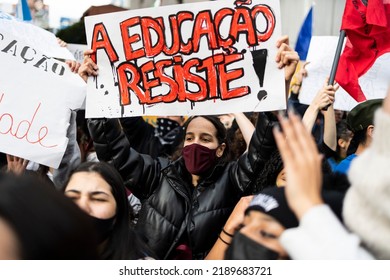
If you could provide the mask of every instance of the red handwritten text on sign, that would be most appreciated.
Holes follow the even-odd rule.
[[[140,104],[150,104],[192,101],[197,102],[212,99],[228,100],[250,94],[250,87],[246,86],[231,88],[230,83],[244,76],[243,68],[239,67],[234,68],[234,64],[244,59],[245,50],[239,51],[233,47],[243,35],[249,48],[257,46],[271,37],[275,28],[275,17],[270,7],[266,5],[256,5],[252,7],[241,6],[234,8],[223,8],[214,13],[209,10],[200,11],[196,14],[188,11],[182,11],[168,17],[170,23],[165,23],[162,17],[132,17],[120,23],[120,28],[123,44],[123,49],[126,61],[120,64],[116,69],[121,105],[131,104],[130,93],[134,93],[137,97]],[[94,25],[91,48],[95,50],[104,50],[111,63],[117,62],[119,58],[108,33],[103,23]],[[201,40],[206,40],[209,51],[222,50],[221,54],[217,53],[205,58],[193,58],[186,60],[182,56],[198,53],[201,46]],[[192,23],[192,30],[190,38],[185,42],[182,36],[182,27],[184,23]],[[169,89],[163,94],[153,96],[152,90],[162,86],[167,85]],[[230,27],[227,37],[221,34],[221,25],[227,21]],[[266,23],[261,31],[256,24],[261,17]],[[139,65],[136,60],[141,58],[154,58]],[[155,59],[160,53],[172,57],[168,59]],[[133,27],[139,27],[140,32],[136,33],[130,32]],[[135,43],[142,43],[143,47],[135,49]],[[166,37],[172,38],[168,47]],[[96,52],[91,58],[96,62]],[[152,40],[152,36],[157,36],[157,40]],[[192,85],[191,91],[188,84]]]
[[[49,133],[49,129],[45,126],[41,126],[36,136],[32,135],[31,129],[34,125],[34,121],[35,121],[38,115],[39,110],[41,106],[41,103],[39,103],[30,119],[31,120],[21,120],[20,122],[16,121],[14,115],[10,113],[0,113],[0,134],[5,135],[9,135],[17,139],[26,141],[31,144],[38,144],[43,147],[48,148],[53,148],[59,145],[49,145],[42,143]],[[0,95],[0,106],[4,97],[4,93]]]

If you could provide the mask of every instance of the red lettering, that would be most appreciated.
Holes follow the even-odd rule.
[[[198,52],[199,50],[200,43],[201,37],[205,36],[207,38],[208,42],[209,49],[213,50],[218,48],[218,42],[216,34],[216,31],[213,23],[212,16],[210,11],[201,11],[197,16],[195,20],[192,36],[193,38],[193,52]]]
[[[233,16],[233,10],[229,8],[223,8],[216,13],[214,20],[218,36],[218,41],[220,46],[226,49],[231,47],[234,43],[234,42],[229,34],[228,35],[226,39],[222,38],[221,34],[220,33],[220,26],[223,20],[228,16]]]
[[[152,57],[156,56],[161,53],[163,48],[165,44],[164,43],[164,33],[162,27],[158,21],[152,18],[148,17],[144,17],[141,21],[141,26],[145,51],[147,57]],[[153,30],[157,35],[157,41],[155,45],[153,45],[152,38],[151,30]]]
[[[176,16],[174,15],[169,16],[169,17],[171,33],[172,45],[170,48],[165,44],[163,50],[164,54],[170,56],[177,54],[179,52],[181,44],[181,40],[179,24]],[[159,17],[161,26],[163,26],[164,32],[166,31],[164,23],[162,18],[160,18]],[[164,36],[164,40],[166,43],[166,40]]]
[[[135,50],[133,50],[132,44],[140,41],[140,39],[141,39],[139,34],[135,34],[130,36],[129,32],[129,28],[140,24],[142,18],[138,17],[134,17],[129,19],[128,19],[120,23],[121,34],[123,43],[124,51],[126,60],[130,61],[131,60],[139,58],[145,56],[145,51],[143,48]]]
[[[187,82],[187,83],[191,82],[196,85],[197,85],[199,91],[195,92],[189,91],[187,87],[186,90],[186,99],[187,99],[194,102],[198,101],[202,101],[206,99],[208,97],[207,94],[207,86],[206,82],[203,78],[190,72],[191,68],[194,68],[199,66],[200,64],[200,60],[196,58],[187,61],[183,66],[184,78]]]
[[[143,87],[145,91],[144,95],[145,97],[146,103],[150,104],[157,103],[161,102],[163,98],[162,97],[161,95],[155,96],[157,97],[152,97],[152,88],[156,87],[161,85],[161,84],[160,80],[155,78],[149,79],[148,74],[150,71],[153,75],[154,73],[155,67],[153,61],[150,61],[142,65],[141,70],[143,81]]]
[[[208,89],[209,97],[212,98],[217,98],[218,96],[218,84],[217,79],[218,81],[218,75],[215,67],[214,66],[214,61],[213,56],[212,56],[203,60],[202,64],[199,68],[199,70],[205,70],[206,72],[207,79],[206,79],[208,83]]]
[[[243,60],[243,55],[239,53],[240,54],[232,54],[224,56],[224,60],[225,60],[223,64],[218,64],[218,69],[220,76],[220,83],[219,85],[221,93],[221,99],[226,100],[239,97],[246,95],[250,93],[250,87],[246,86],[242,86],[237,88],[231,89],[229,87],[229,82],[240,78],[244,76],[243,68],[228,70],[225,68],[230,64],[238,61]]]
[[[267,22],[267,25],[265,30],[263,31],[259,31],[256,26],[257,34],[258,41],[261,42],[267,41],[272,35],[275,28],[275,17],[270,7],[266,5],[257,5],[252,8],[251,16],[252,14],[253,22],[256,22],[256,18],[260,12],[265,18]]]
[[[183,79],[184,75],[184,70],[183,72],[182,64],[183,60],[181,56],[177,56],[173,57],[174,64],[173,65],[174,78],[176,81],[178,85],[178,100],[181,101],[185,101],[186,95],[186,89],[185,80]]]
[[[181,29],[182,23],[185,21],[193,21],[194,16],[193,13],[189,12],[180,12],[178,16],[177,15],[178,27],[180,31]],[[189,54],[192,53],[192,43],[189,39],[187,44],[182,43],[180,49],[181,53],[185,54]]]
[[[94,26],[94,30],[93,31],[91,49],[95,50],[95,53],[91,55],[91,59],[96,63],[96,51],[100,49],[103,49],[106,53],[111,63],[118,61],[118,56],[111,42],[106,29],[102,22]]]
[[[255,29],[253,25],[253,22],[250,14],[250,10],[246,7],[242,7],[237,9],[233,16],[232,21],[230,32],[231,37],[233,37],[234,41],[238,41],[240,33],[241,34],[245,34],[246,36],[245,37],[249,46],[254,46],[258,44]]]
[[[140,87],[138,85],[140,81],[141,77],[140,73],[138,71],[138,67],[133,64],[128,62],[124,62],[118,66],[117,70],[118,80],[118,84],[120,95],[120,99],[121,105],[127,105],[131,104],[130,91],[134,92],[139,98],[145,100],[143,92],[144,90]],[[142,100],[141,101],[142,104]]]
[[[156,77],[160,80],[162,84],[164,84],[168,85],[168,89],[169,89],[168,93],[164,96],[162,101],[165,103],[170,103],[175,101],[177,97],[179,89],[177,84],[175,80],[168,76],[164,73],[164,69],[168,67],[171,67],[173,63],[171,59],[167,60],[162,60],[157,62],[156,65],[156,69],[155,73]]]

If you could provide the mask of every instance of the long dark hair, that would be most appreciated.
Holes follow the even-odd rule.
[[[0,172],[0,217],[6,221],[12,228],[19,242],[20,249],[18,254],[21,259],[50,260],[63,260],[96,259],[97,255],[96,251],[97,245],[97,241],[91,219],[72,202],[59,192],[52,186],[48,185],[35,174],[23,174],[19,176]]]
[[[110,259],[119,260],[138,259],[153,255],[150,251],[138,236],[133,228],[134,222],[134,214],[133,210],[129,205],[123,181],[120,175],[116,169],[107,163],[103,162],[85,162],[80,165],[73,171],[72,175],[79,172],[94,172],[98,174],[111,186],[111,190],[117,205],[115,223],[111,234],[106,244],[101,256],[102,259]]]

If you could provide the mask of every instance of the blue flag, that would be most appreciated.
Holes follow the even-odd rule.
[[[307,55],[312,35],[313,17],[313,7],[312,5],[303,23],[300,31],[298,37],[295,49],[298,53],[299,54],[300,60],[306,60]]]
[[[26,21],[31,21],[32,19],[32,18],[31,14],[30,9],[27,3],[27,0],[19,0],[18,3],[16,13],[16,17],[21,20]]]

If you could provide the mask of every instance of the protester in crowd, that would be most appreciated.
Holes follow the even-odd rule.
[[[388,141],[388,133],[390,125],[390,91],[380,110],[375,113],[375,133],[371,145],[353,161],[349,175],[351,185],[344,200],[343,213],[344,221],[351,233],[339,222],[324,203],[320,195],[321,189],[321,176],[320,165],[321,157],[310,135],[304,127],[297,116],[290,114],[290,119],[281,119],[282,132],[275,130],[275,137],[283,159],[287,175],[286,196],[288,204],[300,222],[297,228],[285,230],[279,238],[283,247],[293,259],[368,259],[377,258],[390,259],[390,249],[388,240],[389,232],[388,182],[390,182],[388,169],[390,156]]]
[[[347,154],[349,155],[343,160],[339,163],[335,169],[335,171],[340,173],[347,174],[352,161],[371,145],[374,131],[374,113],[381,105],[384,99],[373,99],[360,103],[352,109],[349,113],[347,117],[347,122],[349,129],[353,132],[353,137],[350,143]]]
[[[240,197],[253,191],[253,184],[252,180],[255,172],[262,169],[264,165],[262,157],[274,143],[268,143],[270,132],[268,119],[262,119],[257,122],[256,129],[247,153],[241,156],[238,161],[226,162],[228,147],[226,141],[226,129],[216,116],[196,116],[187,120],[185,127],[185,136],[182,157],[173,162],[163,158],[154,159],[147,155],[141,154],[132,149],[117,120],[113,119],[95,119],[89,120],[89,127],[99,159],[113,164],[119,170],[127,186],[143,203],[137,226],[147,239],[149,245],[162,259],[187,258],[200,259],[204,258],[216,240],[221,229]],[[279,51],[276,59],[280,68],[285,68],[285,77],[288,82],[293,74],[299,57],[285,42],[286,38],[278,42]],[[87,50],[85,60],[79,71],[80,75],[86,79],[88,75],[97,75],[97,66],[88,56],[92,52]]]
[[[252,198],[247,196],[248,203],[240,202],[235,209],[225,225],[219,239],[214,246],[207,257],[208,259],[261,260],[284,259],[289,259],[288,255],[279,242],[278,237],[287,229],[297,227],[299,223],[296,217],[287,204],[284,187],[277,188],[273,187],[268,187]],[[324,200],[331,208],[340,220],[341,218],[342,203],[344,196],[344,192],[330,190],[326,190],[321,194]]]
[[[347,113],[346,111],[340,110],[336,110],[335,108],[334,113],[335,111],[335,117],[336,125],[341,121],[346,119]]]
[[[291,91],[287,103],[287,107],[294,110],[298,114],[302,117],[306,114],[308,114],[310,117],[308,121],[308,127],[311,127],[311,131],[316,140],[316,142],[320,145],[324,137],[324,115],[319,113],[322,109],[328,106],[334,102],[334,96],[331,91],[335,89],[330,88],[326,89],[324,88],[318,92],[311,104],[310,109],[309,108],[309,105],[300,103],[299,96],[304,78],[308,77],[308,72],[306,66],[311,62],[304,62],[299,70],[294,76],[291,86]],[[320,105],[321,109],[317,109]],[[307,113],[306,112],[309,109],[309,112]]]
[[[337,146],[336,151],[334,151],[330,149],[326,146],[325,145],[321,148],[324,150],[322,150],[328,161],[332,169],[332,171],[335,171],[338,164],[347,157],[347,152],[351,141],[353,137],[353,133],[348,129],[348,126],[345,120],[341,120],[336,124],[337,138]]]
[[[290,86],[290,92],[289,97],[287,103],[287,105],[290,109],[292,106],[295,110],[297,112],[302,116],[303,116],[305,112],[308,107],[309,106],[305,104],[301,104],[299,100],[299,95],[302,85],[304,78],[308,77],[308,72],[306,68],[306,66],[311,62],[303,62],[305,63],[301,63],[301,65],[298,71],[294,74],[291,85]]]
[[[319,90],[316,96],[305,112],[303,117],[303,121],[308,131],[313,131],[312,129],[315,123],[317,116],[321,112],[324,116],[324,133],[323,138],[318,139],[320,142],[319,146],[323,146],[322,150],[333,155],[337,148],[335,120],[333,106],[335,92],[337,91],[338,86],[327,85],[327,80],[321,90]],[[283,162],[275,144],[274,149],[268,158],[264,169],[259,174],[257,178],[257,192],[259,192],[263,189],[269,186],[275,186],[279,187],[285,185],[285,172]],[[325,181],[335,181],[330,174],[332,170],[325,157],[322,162],[322,170],[327,176]],[[341,183],[336,185],[341,190],[345,190],[349,185],[345,179],[341,179]],[[328,107],[327,111],[320,111],[326,107]],[[274,124],[278,124],[275,116]],[[332,186],[326,185],[327,188]],[[294,110],[292,107],[290,110]]]
[[[145,246],[143,241],[135,231],[133,227],[134,218],[132,210],[129,204],[122,179],[116,170],[108,164],[103,162],[86,162],[77,167],[72,174],[64,190],[65,195],[70,198],[86,213],[92,217],[97,231],[99,246],[99,254],[101,259],[127,260],[132,259],[143,259],[153,256],[153,253]]]
[[[218,117],[223,124],[227,130],[227,140],[231,144],[231,148],[230,152],[231,154],[230,159],[238,159],[247,149],[255,128],[254,125],[256,122],[257,118],[257,114],[251,114],[256,116],[250,119],[246,116],[250,114],[240,113],[232,113],[230,114],[218,115]]]
[[[0,259],[57,260],[67,259],[71,260],[88,259],[96,259],[96,240],[93,227],[90,218],[81,211],[70,201],[52,187],[47,185],[36,176],[23,174],[17,175],[1,172],[0,178]]]

